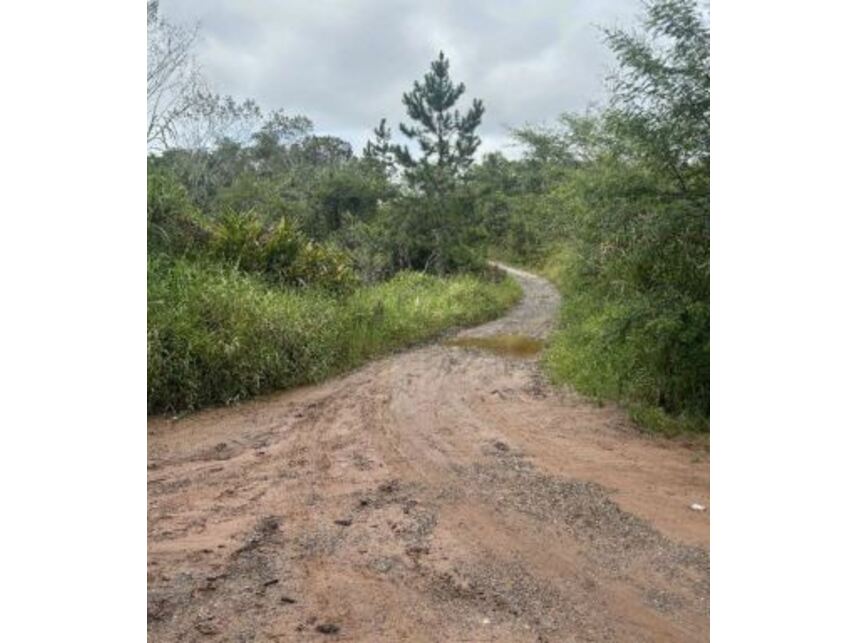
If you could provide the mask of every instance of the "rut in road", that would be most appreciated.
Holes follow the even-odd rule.
[[[709,598],[708,513],[689,511],[691,502],[708,506],[708,455],[668,441],[642,435],[619,408],[598,405],[546,383],[535,360],[437,343],[377,361],[336,380],[177,420],[153,419],[149,421],[148,622],[150,640],[581,641],[707,641]],[[540,277],[504,267],[524,286],[524,299],[508,316],[460,333],[459,339],[510,334],[543,339],[549,335],[560,299],[552,286]]]

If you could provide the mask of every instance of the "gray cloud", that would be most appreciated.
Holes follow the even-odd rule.
[[[441,48],[450,57],[453,79],[467,84],[466,100],[481,97],[487,106],[480,134],[484,140],[483,150],[508,149],[507,126],[551,121],[562,111],[578,111],[603,98],[603,80],[612,63],[595,25],[629,25],[640,11],[639,0],[498,0],[417,2],[410,0],[308,0],[303,2],[266,0],[161,0],[161,11],[169,20],[201,24],[198,57],[215,88],[222,93],[254,98],[265,108],[281,108],[311,117],[318,131],[343,137],[359,149],[382,116],[394,124],[405,118],[400,95],[424,74]]]

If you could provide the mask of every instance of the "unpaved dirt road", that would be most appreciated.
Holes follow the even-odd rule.
[[[708,639],[709,587],[708,512],[690,511],[691,502],[708,506],[708,458],[706,452],[640,434],[618,408],[597,405],[546,384],[535,361],[437,343],[380,360],[337,380],[175,420],[153,419],[149,421],[148,624],[150,641],[185,641],[703,641]],[[468,336],[514,333],[546,338],[557,308],[558,295],[544,279],[513,270],[526,292],[521,304],[505,318],[462,333]]]

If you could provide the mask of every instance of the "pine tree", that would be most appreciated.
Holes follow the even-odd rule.
[[[391,141],[392,134],[390,129],[386,124],[386,118],[382,118],[378,127],[373,129],[374,140],[368,140],[363,150],[363,158],[371,167],[381,175],[387,178],[391,178],[395,173],[395,157],[393,151]]]
[[[400,131],[411,140],[416,140],[422,153],[422,158],[414,159],[406,146],[395,145],[391,148],[411,184],[428,192],[445,193],[474,161],[474,155],[481,141],[475,132],[484,113],[484,106],[481,100],[475,99],[466,114],[462,115],[454,106],[465,90],[464,83],[454,84],[449,76],[449,60],[441,51],[438,59],[433,62],[422,83],[416,80],[412,91],[402,96],[409,117],[416,123],[412,126],[400,124]]]

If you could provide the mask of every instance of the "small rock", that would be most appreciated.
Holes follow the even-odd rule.
[[[280,602],[287,604],[292,604],[296,603],[296,599],[286,595],[284,595],[280,597]]]
[[[316,631],[323,634],[337,634],[340,629],[338,625],[330,623],[323,623],[316,626]]]
[[[147,621],[158,621],[163,619],[166,614],[168,614],[170,606],[168,602],[164,599],[149,599],[147,607]]]
[[[270,579],[263,582],[263,586],[268,587],[273,585],[279,583],[279,579],[273,578],[275,579]]]
[[[413,557],[428,554],[430,550],[427,546],[413,545],[406,548],[406,554]]]
[[[399,480],[392,480],[382,484],[378,486],[378,490],[384,493],[393,493],[399,490]]]
[[[197,623],[195,627],[198,632],[204,635],[216,635],[219,631],[219,627],[212,620],[207,620],[202,622]]]
[[[352,519],[348,518],[341,518],[343,519],[338,519],[334,520],[334,523],[341,526],[350,526],[352,523]]]
[[[696,503],[694,503],[690,505],[690,509],[694,511],[705,511],[706,507],[703,505]]]

